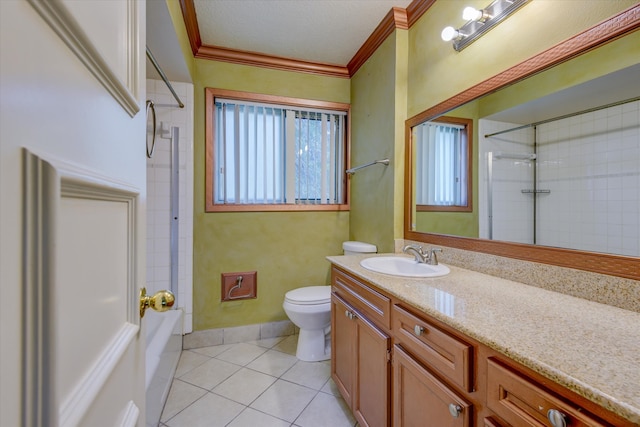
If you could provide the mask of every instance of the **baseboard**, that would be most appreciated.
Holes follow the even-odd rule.
[[[283,321],[271,322],[267,323],[224,328],[212,329],[192,332],[183,336],[183,349],[190,349],[218,345],[244,342],[292,335],[298,332],[298,328],[288,319]]]

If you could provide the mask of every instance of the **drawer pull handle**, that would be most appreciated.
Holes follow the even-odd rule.
[[[550,409],[547,413],[547,417],[553,427],[565,427],[567,426],[566,415],[561,412],[555,409]]]
[[[448,406],[450,414],[455,418],[458,418],[462,411],[462,409],[460,406],[453,403],[452,403]]]
[[[345,316],[350,319],[352,320],[358,317],[352,312],[348,310],[345,310]]]
[[[425,330],[422,326],[418,325],[415,325],[414,329],[414,333],[418,336],[421,336]]]

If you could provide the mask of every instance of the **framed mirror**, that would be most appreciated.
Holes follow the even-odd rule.
[[[630,9],[407,120],[405,124],[406,151],[405,168],[405,239],[469,250],[640,280],[640,240],[638,232],[640,212],[640,166],[638,122],[640,115],[640,60],[636,55],[611,46],[630,40],[637,43],[640,22]],[[474,209],[466,212],[424,212],[419,209],[416,177],[424,174],[416,160],[416,127],[445,115],[473,120],[475,147],[472,166]],[[618,124],[617,136],[619,147],[608,143],[615,138],[606,132],[613,124]],[[543,223],[542,218],[553,218],[555,224]],[[578,124],[586,122],[585,129],[578,132]],[[567,83],[567,75],[575,77],[572,84]],[[578,179],[586,171],[588,179]],[[620,52],[630,56],[620,59]],[[597,67],[590,66],[596,57]],[[606,163],[615,157],[617,162]]]

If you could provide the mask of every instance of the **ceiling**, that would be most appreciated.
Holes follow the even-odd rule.
[[[317,63],[339,65],[344,66],[348,63],[393,7],[406,8],[412,0],[194,0],[198,24],[203,45],[210,45]]]
[[[529,124],[599,107],[624,100],[640,97],[640,63],[600,77],[571,87],[487,117],[487,119],[519,124]]]
[[[412,0],[193,0],[202,45],[213,46],[321,64],[344,66],[351,60],[393,7],[407,8]],[[184,62],[165,2],[161,1],[147,1],[147,43],[166,75],[173,81],[190,81],[186,67],[178,62]],[[149,66],[148,78],[158,78],[153,67]]]

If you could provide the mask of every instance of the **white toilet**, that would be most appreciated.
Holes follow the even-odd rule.
[[[331,302],[331,286],[309,286],[292,290],[286,293],[283,307],[290,320],[300,329],[296,355],[298,359],[305,361],[320,361],[329,359],[331,354],[330,344]],[[344,255],[371,253],[376,253],[377,249],[375,245],[353,241],[343,242]]]

